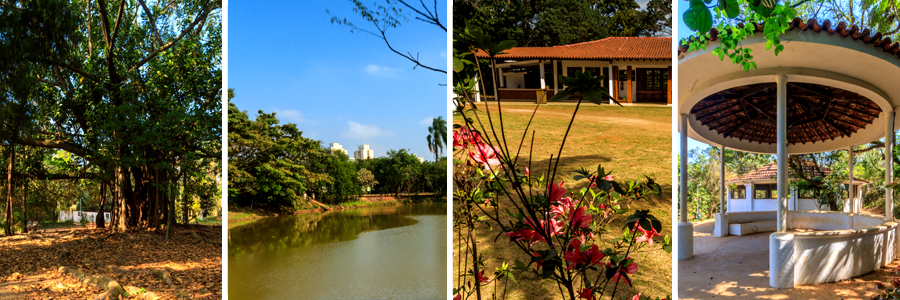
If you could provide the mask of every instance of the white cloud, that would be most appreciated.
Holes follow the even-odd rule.
[[[389,136],[393,135],[393,132],[386,130],[381,129],[374,125],[365,125],[352,121],[348,121],[348,127],[347,131],[343,132],[342,136],[347,138],[360,139],[376,138],[381,137]]]
[[[447,52],[444,50],[443,50],[440,52],[440,56],[443,58],[447,58]]]
[[[272,110],[276,113],[276,117],[283,123],[289,122],[297,124],[306,123],[314,123],[316,121],[305,118],[303,113],[299,111],[295,110],[285,110],[276,109]]]
[[[431,126],[434,118],[429,117],[424,119],[419,122],[420,125]]]
[[[382,77],[393,77],[401,70],[398,68],[392,68],[384,66],[381,66],[373,64],[370,64],[364,69],[366,73],[377,76]]]

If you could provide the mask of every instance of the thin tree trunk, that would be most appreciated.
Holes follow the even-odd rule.
[[[96,227],[99,228],[105,228],[104,206],[106,202],[106,195],[103,181],[99,183],[100,189],[100,203],[98,211],[98,215],[96,221]]]
[[[175,213],[174,197],[170,197],[168,200],[167,206],[169,209],[168,217],[167,218],[166,235],[166,239],[171,239],[172,235],[172,228],[173,216]],[[174,193],[174,187],[173,189],[170,185],[171,190],[169,194],[169,195],[173,195]]]
[[[7,203],[6,208],[5,228],[5,233],[7,236],[12,234],[11,228],[12,218],[13,182],[13,171],[15,152],[15,146],[12,142],[10,139],[9,144],[9,151],[8,170],[7,174],[8,178]]]

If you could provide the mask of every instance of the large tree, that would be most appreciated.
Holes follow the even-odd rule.
[[[0,58],[0,92],[8,103],[19,103],[28,114],[27,124],[33,131],[20,131],[9,139],[7,147],[24,146],[64,150],[84,160],[85,168],[96,173],[69,174],[103,182],[110,187],[110,203],[114,228],[145,227],[156,228],[171,221],[178,188],[196,169],[210,166],[200,160],[215,160],[221,156],[221,1],[199,0],[164,3],[141,0],[97,1],[15,1],[0,2]],[[45,170],[33,170],[32,175],[7,171],[7,177],[47,175]],[[24,126],[14,123],[5,125],[20,128]]]
[[[429,150],[435,155],[435,161],[439,160],[446,144],[447,134],[447,129],[446,120],[441,116],[437,116],[439,117],[433,118],[432,125],[430,125],[428,129],[429,133],[427,137],[428,146]]]

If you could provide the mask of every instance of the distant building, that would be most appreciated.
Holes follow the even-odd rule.
[[[343,149],[342,145],[338,143],[330,143],[329,145],[329,149],[333,152],[341,152],[344,154],[349,156],[348,153],[349,152],[345,149]]]
[[[418,157],[417,154],[413,153],[411,154],[418,159],[420,163],[424,163],[424,161],[425,159],[421,157]]]
[[[370,159],[374,158],[374,151],[370,149],[368,144],[364,144],[359,146],[359,150],[355,151],[354,152],[354,158],[357,160],[361,160]]]

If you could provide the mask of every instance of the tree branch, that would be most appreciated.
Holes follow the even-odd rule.
[[[148,56],[129,69],[129,73],[130,72],[140,67],[148,62],[154,58],[160,53],[168,49],[173,46],[189,33],[192,31],[194,27],[202,21],[206,19],[211,11],[217,7],[213,5],[208,4],[206,8],[204,8],[191,24],[180,33],[176,38],[150,53]],[[198,34],[201,31],[198,31],[192,34]]]
[[[13,141],[15,144],[54,149],[58,149],[67,151],[76,155],[87,159],[94,154],[94,151],[73,143],[60,141],[48,140],[43,140],[19,137]]]

